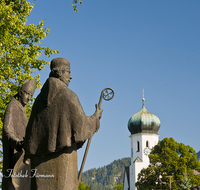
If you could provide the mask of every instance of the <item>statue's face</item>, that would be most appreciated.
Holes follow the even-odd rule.
[[[70,69],[67,69],[62,75],[60,78],[60,80],[64,82],[67,86],[69,85],[70,81],[72,78],[71,74]]]
[[[26,90],[21,90],[19,93],[19,102],[23,105],[21,106],[25,106],[31,99],[33,95],[30,91]]]

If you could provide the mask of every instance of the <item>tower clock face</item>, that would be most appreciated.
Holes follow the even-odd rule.
[[[151,149],[147,147],[147,148],[144,149],[145,156],[146,154],[147,156],[151,153]]]

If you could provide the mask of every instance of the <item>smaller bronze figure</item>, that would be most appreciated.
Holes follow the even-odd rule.
[[[16,96],[12,98],[12,99],[8,105],[5,113],[3,127],[3,171],[2,190],[13,190],[15,189],[12,183],[11,175],[15,164],[16,163],[23,152],[22,147],[23,149],[23,142],[28,121],[28,119],[26,113],[26,109],[25,105],[29,102],[33,95],[36,88],[36,82],[33,78],[32,80],[26,80],[23,84],[21,88],[21,89]]]

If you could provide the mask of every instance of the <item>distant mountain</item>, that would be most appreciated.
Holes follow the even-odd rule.
[[[200,160],[200,150],[197,154],[197,158],[199,162]]]
[[[119,159],[114,161],[106,166],[96,169],[91,169],[87,171],[83,172],[81,180],[82,181],[87,185],[91,185],[91,189],[94,190],[113,190],[113,188],[115,185],[122,184],[123,182],[124,176],[124,172],[125,166],[129,166],[131,162],[131,159],[129,158],[122,158],[124,159]]]

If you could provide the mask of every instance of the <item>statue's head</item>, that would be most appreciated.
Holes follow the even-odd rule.
[[[51,71],[50,75],[49,76],[49,77],[53,77],[58,78],[62,81],[68,86],[70,81],[72,78],[70,70],[70,63],[67,59],[63,58],[56,58],[52,60],[50,65]]]
[[[25,106],[31,99],[35,91],[36,87],[36,83],[35,79],[31,79],[33,80],[28,81],[30,80],[25,80],[21,88],[21,89],[18,94],[18,98],[19,102],[23,105],[21,106]]]

